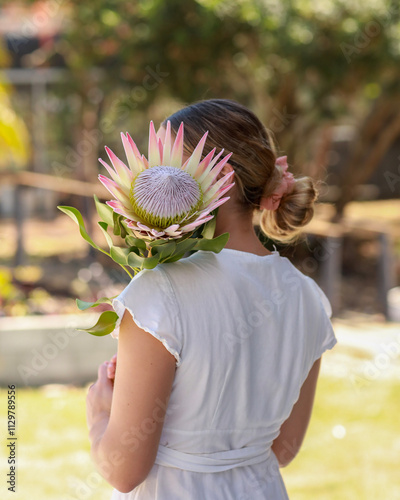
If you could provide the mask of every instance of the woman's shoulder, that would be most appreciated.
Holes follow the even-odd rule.
[[[332,316],[332,308],[329,300],[324,292],[314,279],[304,273],[293,264],[290,260],[285,257],[280,258],[282,282],[287,286],[290,291],[296,291],[300,292],[307,297],[315,301],[321,305],[325,311],[329,318]]]

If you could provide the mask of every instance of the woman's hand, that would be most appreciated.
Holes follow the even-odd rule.
[[[89,437],[92,442],[96,441],[101,437],[105,430],[110,416],[113,392],[116,364],[116,354],[112,359],[101,364],[98,370],[98,377],[96,382],[89,387],[86,401],[87,417],[87,422],[89,430]]]
[[[117,354],[115,354],[108,363],[107,370],[107,376],[110,380],[114,381],[115,375],[116,366],[117,358]]]

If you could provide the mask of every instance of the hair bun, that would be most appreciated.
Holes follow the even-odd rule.
[[[295,180],[293,190],[289,193],[284,195],[281,200],[279,206],[276,211],[267,210],[263,210],[261,215],[260,224],[261,228],[265,234],[273,240],[287,243],[292,241],[297,238],[302,228],[310,222],[314,214],[314,204],[318,195],[316,187],[313,180],[309,177],[300,177]]]

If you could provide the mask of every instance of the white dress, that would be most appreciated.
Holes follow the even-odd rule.
[[[121,319],[125,310],[129,310],[138,326],[155,336],[177,359],[177,368],[156,461],[145,481],[129,493],[124,494],[114,490],[111,500],[283,500],[288,498],[275,456],[270,447],[299,396],[299,391],[313,364],[325,351],[335,346],[336,340],[330,321],[331,311],[329,301],[314,281],[304,275],[276,251],[270,255],[262,256],[225,248],[218,254],[200,251],[176,263],[159,265],[155,269],[140,272],[112,303]]]

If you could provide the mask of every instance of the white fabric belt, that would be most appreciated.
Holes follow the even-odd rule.
[[[155,463],[162,466],[179,468],[180,469],[195,472],[201,472],[208,473],[224,471],[238,467],[257,464],[266,461],[273,461],[277,463],[271,449],[266,446],[253,446],[219,452],[200,454],[196,454],[183,452],[159,445]]]

